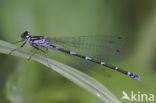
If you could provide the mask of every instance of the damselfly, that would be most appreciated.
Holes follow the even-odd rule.
[[[21,42],[23,41],[24,42],[21,46],[17,48],[12,50],[10,53],[10,54],[15,51],[23,47],[24,47],[24,45],[28,42],[33,48],[37,50],[37,51],[32,54],[29,58],[29,59],[39,51],[43,52],[45,55],[47,60],[47,64],[50,66],[48,58],[48,54],[47,51],[45,51],[39,48],[39,47],[43,47],[47,49],[51,49],[55,50],[71,55],[81,58],[85,60],[87,60],[95,63],[109,68],[113,70],[117,71],[130,77],[136,80],[140,80],[140,77],[137,75],[124,70],[112,65],[110,65],[102,61],[98,61],[93,59],[90,57],[81,55],[77,53],[72,51],[66,50],[57,46],[50,44],[48,38],[44,36],[31,36],[29,32],[25,31],[25,32],[21,34],[21,36],[22,40],[18,41]],[[119,50],[116,51],[119,52]],[[111,41],[110,42],[111,44]]]

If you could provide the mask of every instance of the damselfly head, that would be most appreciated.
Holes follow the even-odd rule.
[[[21,38],[24,40],[28,40],[30,37],[30,35],[28,31],[25,31],[25,32],[21,34]]]

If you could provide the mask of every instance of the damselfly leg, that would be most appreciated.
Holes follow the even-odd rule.
[[[29,56],[28,60],[30,60],[32,57],[33,56],[38,52],[38,50],[36,51]]]
[[[36,46],[32,45],[32,48],[33,46],[36,50],[40,51],[45,54],[48,66],[50,67],[48,56],[47,52],[41,49]],[[32,57],[34,54],[31,56]]]
[[[10,51],[12,52],[8,53],[11,54],[15,51],[23,47],[24,47],[25,43],[26,45],[26,40],[21,46]]]

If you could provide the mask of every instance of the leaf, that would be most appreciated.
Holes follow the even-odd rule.
[[[81,72],[74,68],[66,65],[54,60],[50,59],[49,60],[50,68],[57,72],[63,76],[67,78],[79,86],[90,92],[90,93],[94,95],[100,100],[107,103],[118,103],[120,102],[108,89],[99,82],[93,78],[87,75],[82,72]],[[12,49],[17,48],[16,46],[4,41],[0,40],[0,53],[6,54],[10,54],[9,53]],[[21,50],[14,51],[12,54],[12,55],[22,57],[27,59],[30,56],[31,52],[29,52],[23,49],[19,49]],[[39,62],[43,64],[48,67],[47,61],[45,57],[40,55],[34,55],[32,58],[32,60]]]

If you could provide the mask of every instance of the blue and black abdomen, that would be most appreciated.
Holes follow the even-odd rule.
[[[54,49],[55,47],[55,51],[56,50],[66,53],[70,55],[76,56],[83,59],[93,62],[97,64],[99,64],[114,70],[122,73],[136,80],[140,80],[140,77],[137,75],[133,73],[131,73],[122,69],[118,68],[118,67],[107,64],[104,62],[95,60],[89,57],[78,54],[74,52],[63,49],[52,45],[50,46]]]

